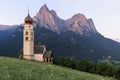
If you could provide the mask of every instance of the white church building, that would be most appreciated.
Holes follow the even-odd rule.
[[[23,39],[23,58],[26,59],[32,60],[45,62],[48,63],[52,63],[53,58],[52,55],[52,51],[48,51],[46,50],[46,46],[44,45],[38,45],[34,46],[34,31],[33,27],[34,29],[33,24],[33,20],[30,16],[28,12],[28,16],[25,18],[24,23]]]

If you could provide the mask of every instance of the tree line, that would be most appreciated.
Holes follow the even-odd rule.
[[[120,80],[120,66],[115,66],[111,64],[106,62],[98,63],[93,63],[89,61],[85,60],[74,60],[69,58],[63,57],[57,57],[59,58],[55,58],[53,62],[53,64],[54,64],[66,67],[74,69],[81,71],[92,73],[97,74],[104,76],[112,77],[117,79]]]

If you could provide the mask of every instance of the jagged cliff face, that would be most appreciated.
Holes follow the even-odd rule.
[[[84,34],[88,34],[90,32],[97,33],[97,31],[92,20],[93,19],[87,19],[84,15],[79,13],[79,14],[74,15],[72,18],[65,20],[63,20],[57,16],[56,12],[54,10],[50,10],[48,9],[46,4],[44,5],[43,5],[39,11],[33,19],[37,25],[44,26],[46,28],[58,33],[69,31],[72,31],[81,35]]]
[[[65,25],[64,20],[61,19],[57,16],[55,11],[53,10],[50,11],[47,7],[46,4],[42,6],[40,10],[33,19],[38,25],[43,26],[46,28],[58,33],[60,33],[61,30],[63,26],[61,25]]]
[[[97,30],[96,30],[93,22],[92,19],[87,19],[84,15],[79,13],[79,14],[74,15],[73,17],[67,20],[66,19],[66,23],[68,30],[69,32],[69,30],[80,34],[82,35],[83,34],[87,34],[85,33],[92,32],[97,33]]]

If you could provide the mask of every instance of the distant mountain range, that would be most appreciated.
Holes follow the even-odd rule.
[[[115,38],[114,40],[118,42],[120,42],[120,38]]]
[[[4,40],[9,36],[10,36],[12,32],[14,32],[17,28],[19,26],[15,25],[14,26],[4,25],[0,25],[0,41]]]
[[[14,26],[4,25],[0,24],[0,30],[2,31],[10,29],[14,27],[16,26]]]
[[[75,15],[71,18],[67,20],[64,20],[59,18],[54,10],[50,10],[48,9],[46,4],[44,5],[43,5],[39,11],[33,19],[38,26],[44,26],[45,28],[58,33],[62,33],[65,32],[70,31],[80,34],[80,35],[85,34],[90,32],[97,33],[98,33],[97,30],[96,30],[93,22],[92,19],[87,19],[84,15],[79,13]]]
[[[73,59],[86,59],[94,61],[96,61],[100,58],[108,56],[110,56],[113,58],[111,59],[120,60],[120,43],[117,42],[110,39],[106,38],[99,33],[96,29],[94,25],[94,23],[92,19],[87,19],[84,14],[79,13],[74,15],[70,19],[64,20],[58,17],[55,11],[54,10],[50,10],[48,9],[46,4],[44,5],[43,5],[37,14],[33,18],[34,22],[35,40],[35,44],[44,44],[48,47],[47,48],[53,51],[54,57],[63,56],[69,57]],[[0,55],[5,56],[17,57],[19,55],[18,52],[22,49],[23,31],[23,25],[19,25],[12,28],[8,28],[3,31],[1,29],[0,34]]]

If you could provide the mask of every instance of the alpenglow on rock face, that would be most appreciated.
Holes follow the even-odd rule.
[[[96,30],[93,22],[92,19],[87,19],[84,15],[79,13],[79,14],[74,15],[73,17],[67,20],[66,19],[66,23],[68,30],[81,34],[83,34],[87,32],[92,32],[97,33],[97,30]]]
[[[98,33],[96,29],[92,20],[93,19],[87,19],[84,15],[79,13],[75,15],[71,18],[66,20],[64,20],[58,17],[55,11],[54,10],[50,10],[48,9],[46,4],[44,5],[43,5],[39,11],[33,19],[37,25],[42,26],[48,29],[58,33],[69,31],[72,31],[81,35],[84,34],[91,32],[94,33]]]
[[[51,10],[51,11],[47,8],[46,4],[42,6],[40,10],[33,19],[38,25],[43,26],[46,28],[58,33],[60,33],[60,31],[62,27],[62,25],[65,25],[63,20],[61,19],[57,16],[55,11]]]

